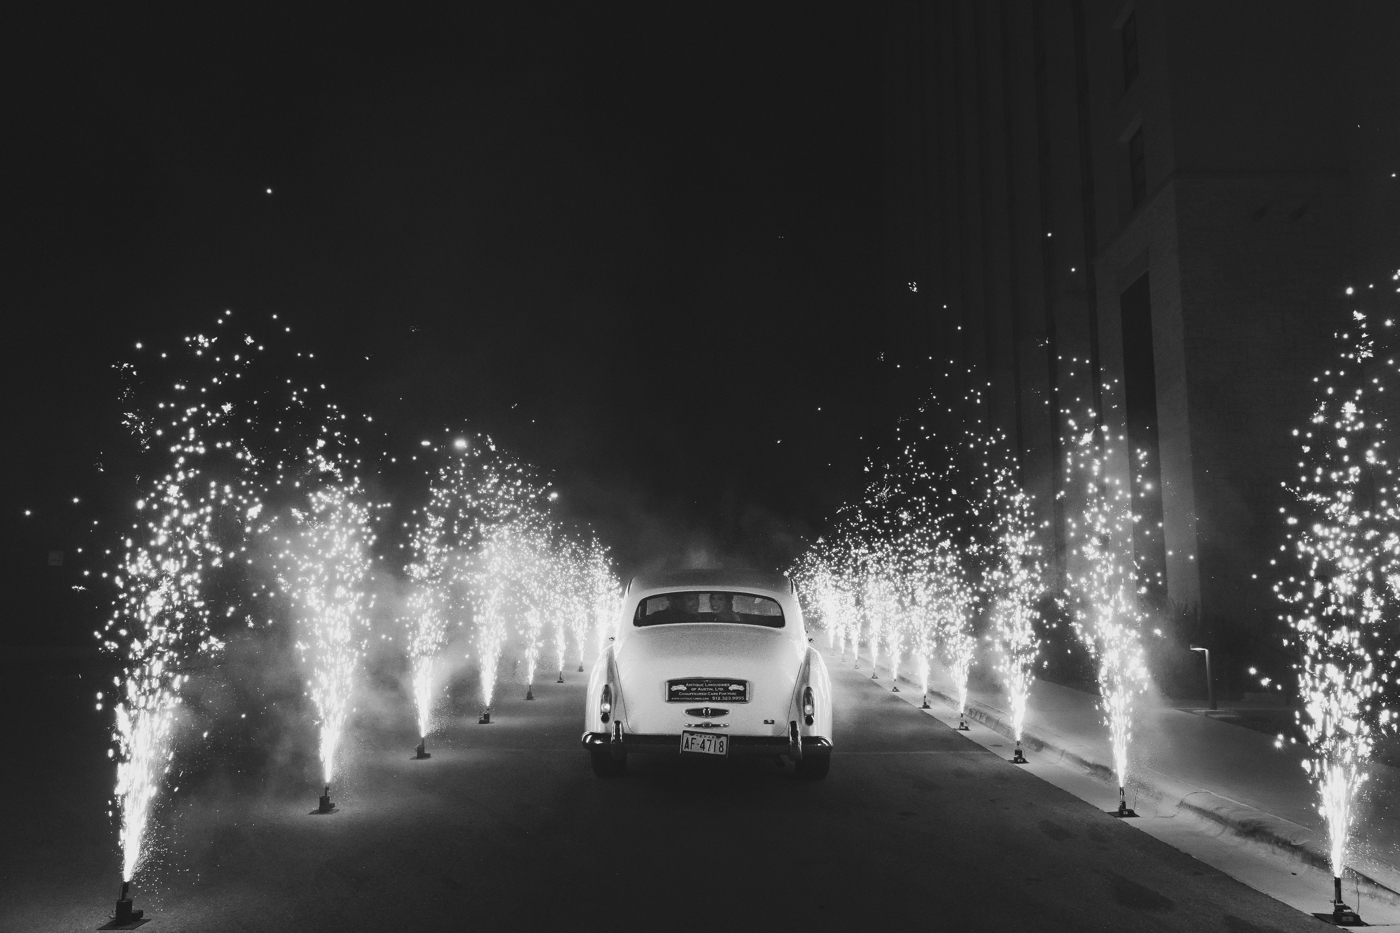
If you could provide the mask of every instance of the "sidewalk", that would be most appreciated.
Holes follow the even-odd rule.
[[[1299,745],[1276,748],[1273,736],[1176,708],[1149,694],[1142,697],[1130,747],[1128,802],[1131,807],[1135,793],[1201,815],[1250,840],[1272,846],[1319,868],[1329,869],[1327,835],[1322,817],[1317,813],[1316,792],[1300,764],[1304,756]],[[1109,737],[1095,695],[1038,680],[1031,692],[1023,739],[1026,755],[1050,755],[1085,769],[1105,782],[1104,808],[1109,810],[1118,804]],[[1400,769],[1373,762],[1355,811],[1347,865],[1381,896],[1400,904]],[[1010,738],[1012,734],[1009,705],[1002,694],[970,691],[967,716]],[[946,670],[935,664],[930,673],[929,696],[955,707],[955,688]],[[903,671],[899,681],[918,687]],[[881,665],[881,679],[888,683],[887,667]],[[860,667],[870,670],[867,656]],[[827,652],[830,661],[844,663]]]

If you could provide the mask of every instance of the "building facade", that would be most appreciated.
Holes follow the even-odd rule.
[[[1140,522],[1133,549],[1181,667],[1189,666],[1188,642],[1203,641],[1220,653],[1223,686],[1246,689],[1245,666],[1284,666],[1269,568],[1283,537],[1278,513],[1297,470],[1293,433],[1312,409],[1313,378],[1335,353],[1332,335],[1354,307],[1378,310],[1394,295],[1389,273],[1400,264],[1399,180],[1400,67],[1384,43],[1400,26],[1400,4],[1169,0],[949,0],[887,6],[881,24],[884,60],[886,296],[891,328],[928,356],[963,366],[991,382],[990,415],[1015,440],[1026,484],[1041,505],[1057,576],[1065,570],[1065,520],[1077,504],[1063,469],[1068,412],[1096,407],[1129,452],[1116,467],[1130,482]]]

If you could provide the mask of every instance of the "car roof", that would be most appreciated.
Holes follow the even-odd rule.
[[[633,578],[629,586],[629,593],[667,589],[719,588],[760,590],[787,595],[794,593],[794,586],[785,574],[754,569],[690,569],[658,572],[639,575]]]

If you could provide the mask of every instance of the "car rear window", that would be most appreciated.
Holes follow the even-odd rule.
[[[715,591],[711,592],[682,592],[648,597],[639,602],[634,619],[634,626],[640,627],[653,625],[695,623],[726,623],[756,625],[775,628],[784,628],[784,617],[780,605],[772,598],[736,592]]]

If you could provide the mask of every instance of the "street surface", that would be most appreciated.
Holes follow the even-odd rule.
[[[562,686],[543,676],[531,703],[509,684],[488,727],[466,710],[430,743],[431,761],[410,761],[416,738],[407,716],[364,712],[346,743],[345,781],[331,789],[340,811],[328,816],[309,815],[321,790],[304,768],[293,776],[241,773],[236,763],[214,762],[186,777],[157,818],[156,856],[136,884],[136,905],[153,917],[146,931],[479,930],[627,928],[716,929],[1182,930],[1236,933],[1329,929],[1005,759],[993,732],[976,742],[890,691],[888,682],[829,658],[836,699],[836,753],[827,780],[803,783],[769,758],[716,762],[634,757],[622,779],[596,779],[578,745],[585,674],[569,671]],[[112,776],[101,717],[91,711],[92,678],[15,669],[2,687],[10,716],[7,826],[0,858],[0,931],[90,931],[105,921],[118,891],[116,834],[106,814]]]

